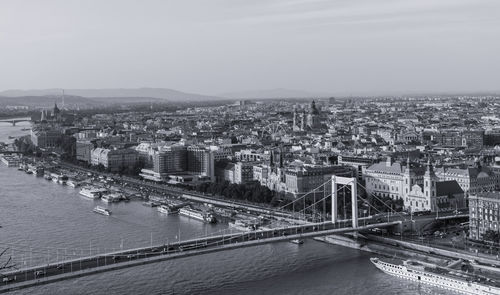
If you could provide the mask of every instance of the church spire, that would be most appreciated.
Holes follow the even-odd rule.
[[[434,175],[433,167],[431,159],[431,157],[429,154],[427,165],[426,171],[424,177],[433,177]]]

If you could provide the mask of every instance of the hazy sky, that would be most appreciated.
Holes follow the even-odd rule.
[[[360,94],[423,91],[457,91],[500,90],[500,0],[176,0],[80,0],[33,0],[0,0],[0,89],[68,88],[161,87],[206,94],[245,90],[287,88],[338,94]]]

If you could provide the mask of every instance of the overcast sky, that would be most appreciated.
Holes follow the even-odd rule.
[[[231,91],[285,88],[340,94],[371,94],[424,91],[475,91],[500,90],[500,0],[307,0],[85,0],[78,1],[66,0],[0,0],[0,89],[71,88],[103,88],[162,87],[211,95]]]

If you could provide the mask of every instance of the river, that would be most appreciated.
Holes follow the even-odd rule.
[[[369,260],[370,254],[338,246],[330,245],[307,239],[303,245],[297,245],[286,242],[227,251],[141,266],[54,283],[16,291],[8,294],[223,294],[360,294],[364,295],[387,294],[451,294],[436,288],[421,285],[384,274],[376,269]],[[209,225],[180,216],[164,216],[152,208],[146,207],[135,201],[110,205],[113,215],[108,217],[92,213],[92,207],[105,204],[100,201],[92,201],[79,196],[77,190],[51,182],[0,164],[0,249],[6,249],[20,266],[57,260],[65,256],[69,257],[118,249],[162,243],[175,240],[193,237],[227,228],[225,224]],[[29,123],[21,123],[16,126],[0,124],[0,142],[8,142],[8,136],[17,136],[30,133],[20,129],[28,127]]]

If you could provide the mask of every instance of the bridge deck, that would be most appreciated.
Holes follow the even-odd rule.
[[[125,268],[168,260],[222,251],[266,244],[290,240],[317,237],[343,233],[397,225],[399,221],[371,224],[354,228],[347,226],[350,222],[336,223],[319,223],[266,230],[262,230],[194,239],[165,245],[125,250],[77,259],[63,261],[56,263],[21,269],[3,274],[4,280],[0,288],[0,292],[4,292],[83,276]]]

